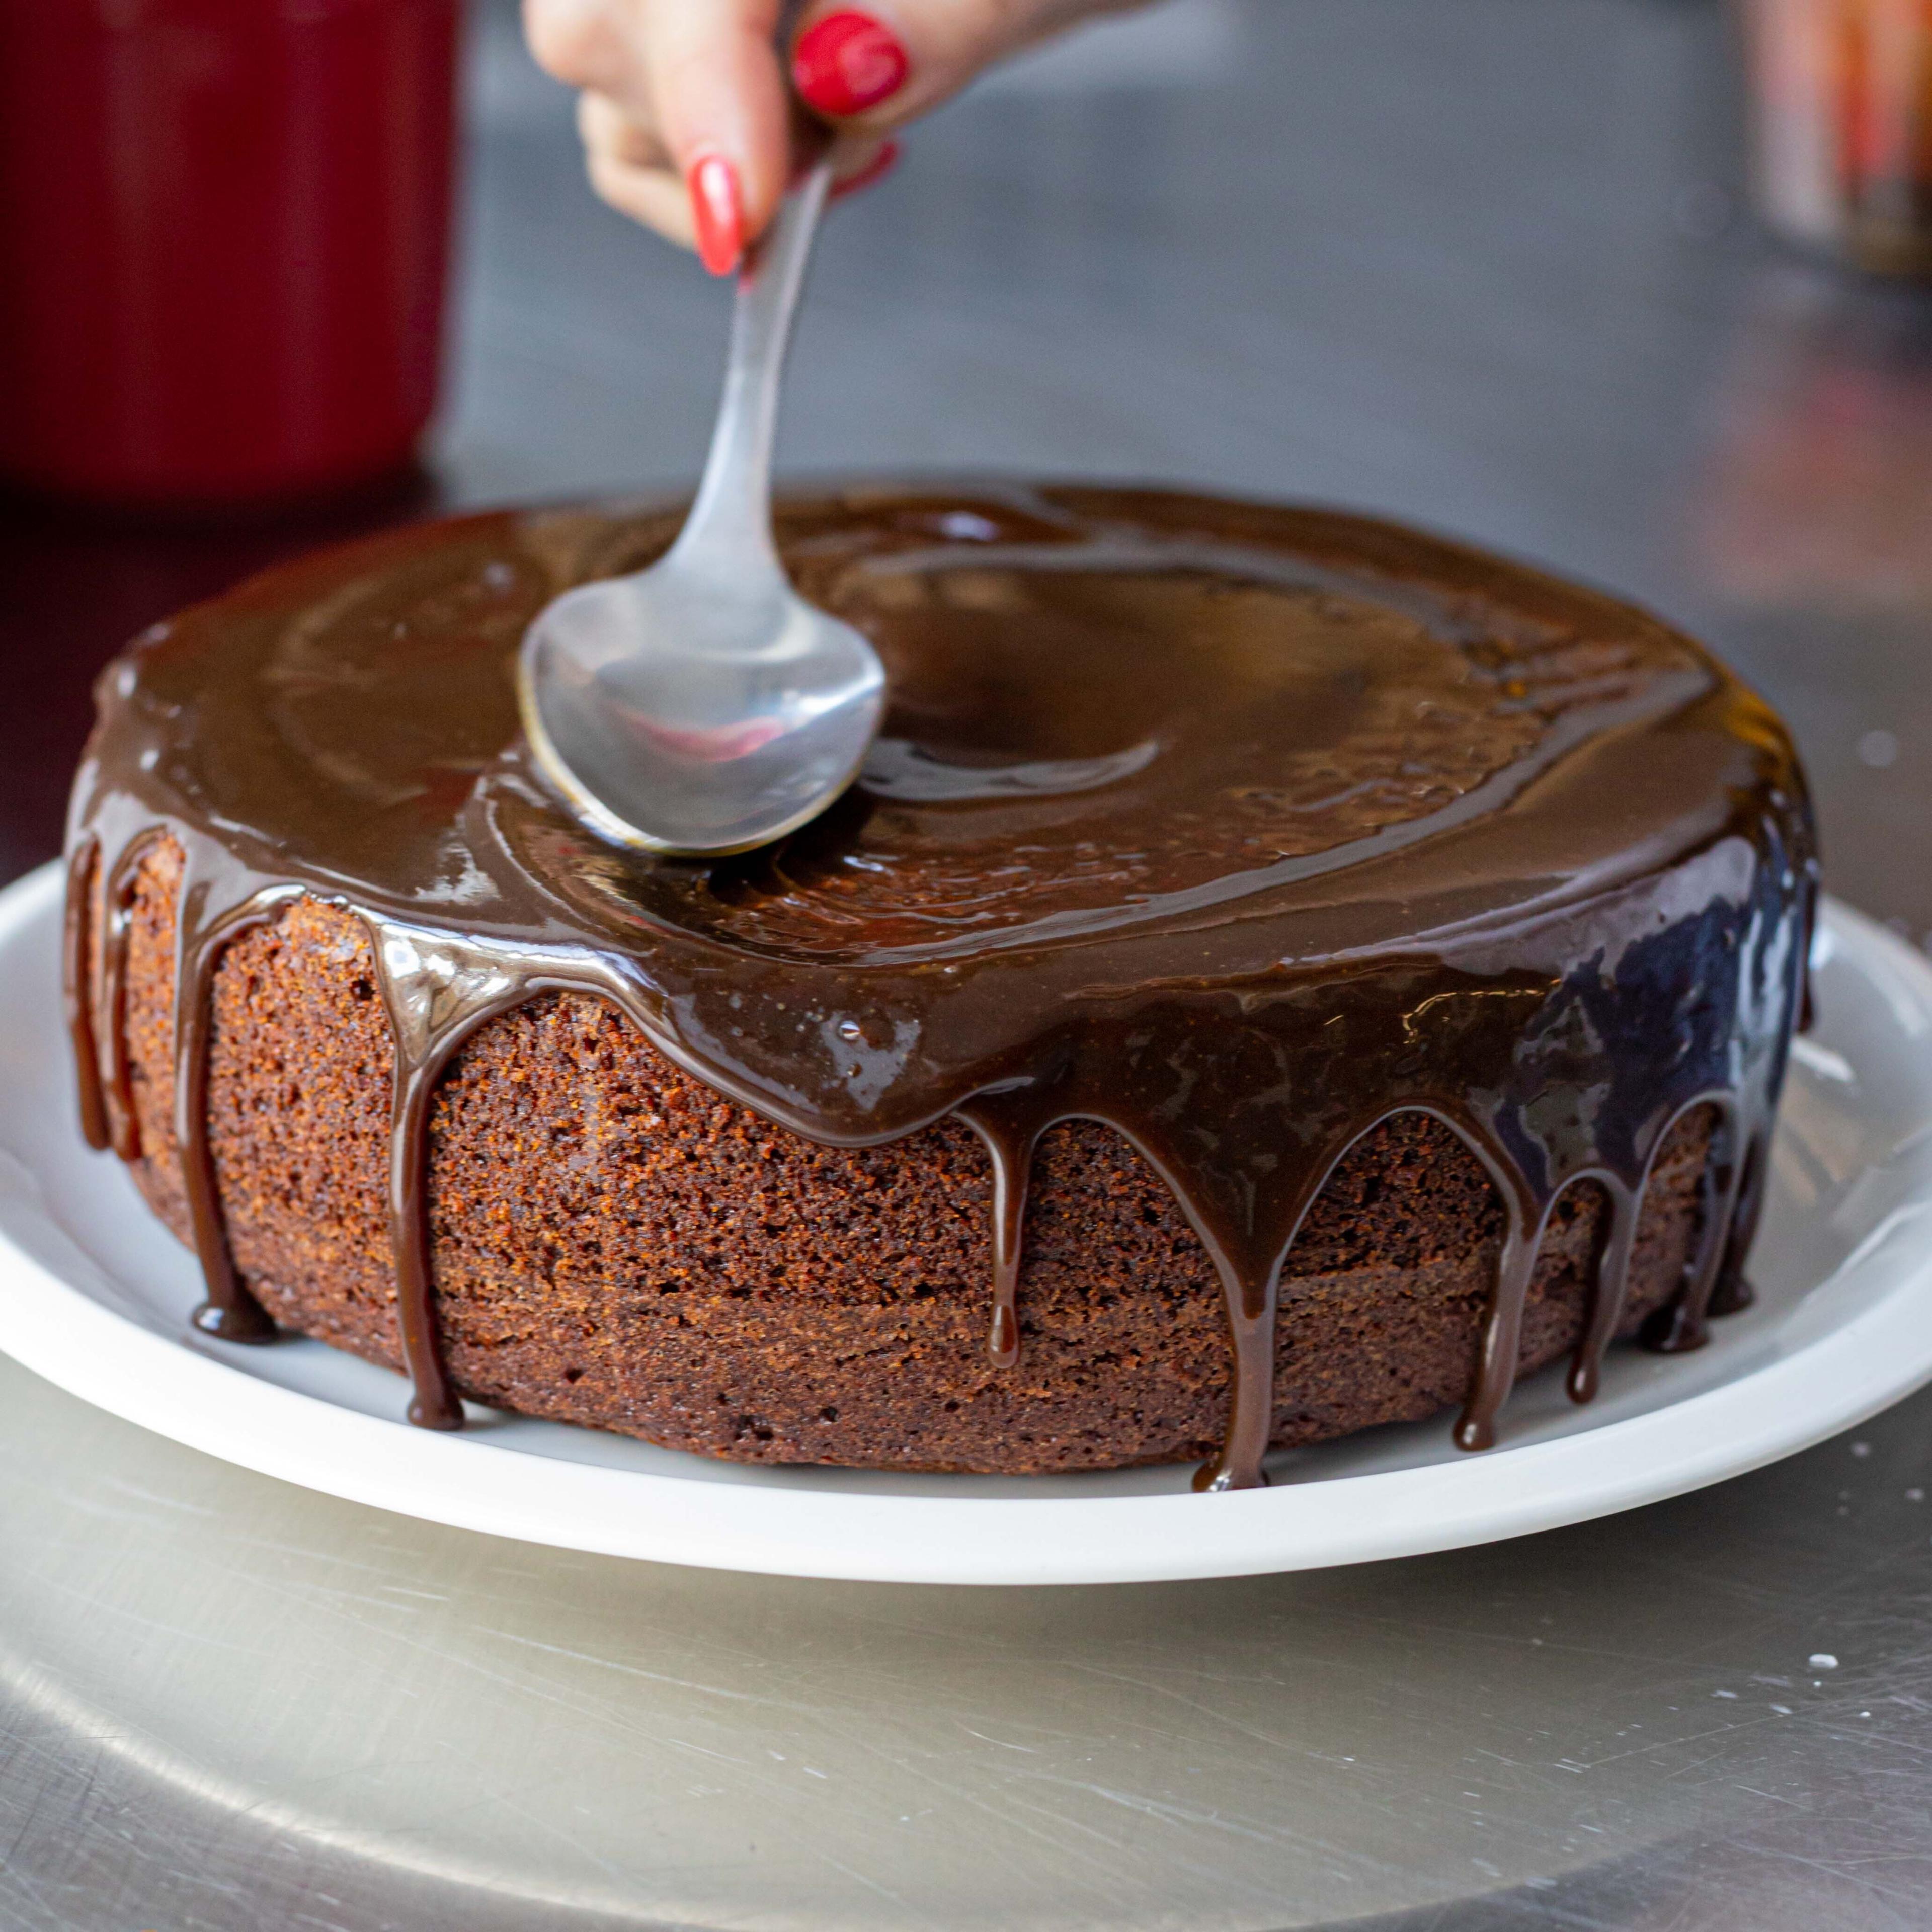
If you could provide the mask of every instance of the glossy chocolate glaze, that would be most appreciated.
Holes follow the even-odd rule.
[[[1303,1216],[1341,1155],[1391,1112],[1430,1112],[1464,1140],[1496,1184],[1508,1216],[1476,1380],[1455,1435],[1469,1449],[1493,1442],[1541,1229],[1558,1195],[1587,1177],[1611,1208],[1571,1391],[1587,1400],[1618,1318],[1646,1177],[1670,1125],[1700,1106],[1718,1117],[1696,1252],[1652,1342],[1694,1347],[1708,1312],[1738,1304],[1815,896],[1810,816],[1792,749],[1777,718],[1691,642],[1625,604],[1467,550],[1364,519],[1150,492],[983,485],[839,492],[788,502],[779,534],[800,587],[876,640],[890,674],[892,708],[864,779],[821,820],[766,850],[718,862],[656,860],[600,843],[544,789],[518,740],[511,662],[525,625],[562,588],[645,562],[675,533],[675,508],[495,515],[412,530],[271,573],[151,632],[108,669],[71,815],[68,1004],[89,1138],[139,1156],[122,1023],[130,892],[148,842],[171,837],[187,862],[178,915],[176,1121],[213,1333],[249,1340],[269,1326],[229,1259],[205,1116],[212,974],[226,940],[304,891],[352,909],[369,926],[397,1053],[389,1210],[414,1420],[448,1428],[462,1418],[440,1360],[423,1202],[429,1106],[440,1071],[481,1022],[542,992],[572,988],[608,998],[670,1058],[768,1118],[824,1142],[880,1142],[956,1112],[982,1136],[995,1164],[992,1356],[1016,1360],[1020,1250],[1031,1148],[1054,1121],[1085,1115],[1125,1133],[1172,1186],[1222,1280],[1234,1355],[1233,1412],[1209,1487],[1258,1483],[1270,1430],[1276,1281]]]

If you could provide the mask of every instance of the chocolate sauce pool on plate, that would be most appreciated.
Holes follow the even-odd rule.
[[[851,488],[782,506],[781,545],[802,592],[866,630],[886,662],[892,708],[862,780],[821,819],[767,849],[720,862],[657,860],[600,842],[547,790],[518,738],[512,669],[524,626],[562,588],[646,563],[676,534],[676,508],[489,515],[404,531],[273,572],[150,632],[107,669],[70,818],[67,997],[89,1140],[140,1157],[124,1026],[128,933],[137,868],[156,840],[180,848],[174,1115],[212,1334],[251,1340],[273,1330],[230,1258],[206,1116],[212,978],[227,942],[306,892],[367,922],[395,1049],[388,1213],[413,1421],[455,1428],[463,1412],[441,1363],[424,1193],[437,1078],[480,1024],[542,992],[570,988],[607,998],[670,1059],[772,1120],[825,1143],[879,1143],[956,1112],[980,1132],[994,1163],[992,1358],[1017,1360],[1022,1239],[1032,1148],[1054,1122],[1086,1116],[1124,1133],[1171,1186],[1222,1280],[1233,1354],[1228,1436],[1202,1486],[1256,1484],[1270,1434],[1277,1281],[1303,1216],[1342,1154],[1391,1113],[1426,1112],[1460,1136],[1495,1184],[1507,1214],[1477,1372],[1455,1440],[1489,1447],[1515,1373],[1523,1301],[1551,1205],[1580,1180],[1602,1187],[1610,1209],[1570,1390],[1587,1400],[1617,1322],[1648,1172],[1672,1125],[1699,1108],[1715,1118],[1699,1234],[1680,1292],[1646,1339],[1668,1349],[1696,1346],[1707,1315],[1738,1304],[1784,1052],[1800,997],[1816,874],[1802,776],[1777,718],[1692,642],[1620,602],[1448,544],[1362,518],[1148,491],[982,484],[968,488]]]

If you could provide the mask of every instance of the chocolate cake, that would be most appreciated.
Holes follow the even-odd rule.
[[[1565,1356],[1580,1400],[1614,1338],[1694,1347],[1710,1315],[1740,1305],[1773,1112],[1802,988],[1816,875],[1802,776],[1778,718],[1693,642],[1623,603],[1450,544],[1360,518],[1146,490],[983,484],[830,491],[781,505],[780,544],[801,591],[868,633],[888,667],[890,713],[861,781],[824,817],[770,848],[723,861],[656,860],[600,842],[545,788],[518,736],[512,670],[524,628],[563,588],[648,562],[676,531],[675,506],[482,516],[408,530],[270,572],[146,634],[107,670],[71,814],[67,983],[84,1124],[202,1261],[208,1331],[237,1341],[296,1330],[409,1374],[417,1423],[458,1426],[465,1399],[740,1460],[1020,1472],[1200,1460],[1204,1487],[1254,1484],[1267,1451],[1457,1406],[1456,1442],[1486,1448],[1516,1376]]]

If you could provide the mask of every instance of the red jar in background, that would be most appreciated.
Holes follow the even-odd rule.
[[[0,475],[16,484],[130,505],[233,504],[303,496],[371,479],[406,464],[434,402],[450,217],[458,0],[0,0]]]

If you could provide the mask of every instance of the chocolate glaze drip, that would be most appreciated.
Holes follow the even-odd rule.
[[[112,1143],[95,1040],[94,1016],[98,1004],[91,984],[86,949],[91,922],[88,914],[98,849],[92,838],[77,842],[68,855],[62,952],[63,1007],[76,1072],[82,1132],[88,1145],[97,1150],[106,1150]]]
[[[177,900],[174,1076],[174,1124],[194,1244],[203,1274],[207,1298],[194,1318],[201,1329],[224,1340],[254,1342],[273,1339],[274,1324],[238,1274],[230,1250],[210,1138],[208,1102],[214,975],[223,950],[243,932],[270,922],[300,890],[291,885],[264,886],[235,904],[218,898],[211,914],[208,880],[188,868]]]
[[[1490,1177],[1506,1216],[1474,1381],[1454,1436],[1471,1450],[1495,1442],[1541,1236],[1558,1198],[1588,1183],[1609,1203],[1570,1391],[1588,1400],[1618,1320],[1648,1174],[1672,1125],[1698,1108],[1716,1119],[1696,1250],[1651,1346],[1696,1347],[1708,1316],[1740,1306],[1772,1113],[1801,990],[1816,871],[1802,775],[1777,719],[1693,644],[1625,605],[1464,550],[1364,520],[1150,492],[989,486],[846,492],[788,504],[779,534],[800,587],[874,636],[891,674],[893,710],[862,780],[826,818],[766,851],[713,864],[653,860],[599,844],[544,789],[518,742],[508,669],[524,625],[568,584],[637,566],[675,533],[675,508],[480,518],[395,535],[271,574],[147,635],[103,676],[100,722],[74,797],[65,963],[83,1126],[92,1143],[141,1157],[124,1011],[129,925],[142,858],[161,838],[181,850],[174,1118],[212,1333],[254,1340],[268,1325],[230,1257],[208,1119],[213,979],[224,946],[304,892],[352,909],[368,926],[395,1051],[388,1203],[400,1335],[422,1425],[462,1422],[438,1347],[426,1184],[438,1079],[478,1025],[542,992],[572,989],[610,1000],[664,1054],[733,1099],[824,1142],[874,1144],[956,1112],[986,1144],[994,1177],[990,1354],[1017,1361],[1028,1178],[1038,1136],[1057,1120],[1090,1117],[1124,1134],[1172,1186],[1222,1283],[1233,1370],[1226,1439],[1198,1486],[1240,1488],[1264,1480],[1282,1270],[1306,1212],[1348,1148],[1393,1113],[1424,1112],[1456,1133]]]
[[[1034,1149],[1040,1128],[1024,1119],[1009,1120],[994,1101],[990,1098],[965,1102],[956,1111],[980,1132],[993,1167],[992,1304],[988,1340],[988,1356],[1000,1368],[1012,1368],[1019,1360],[1021,1339],[1018,1311],[1018,1276],[1023,1255],[1024,1226]]]

